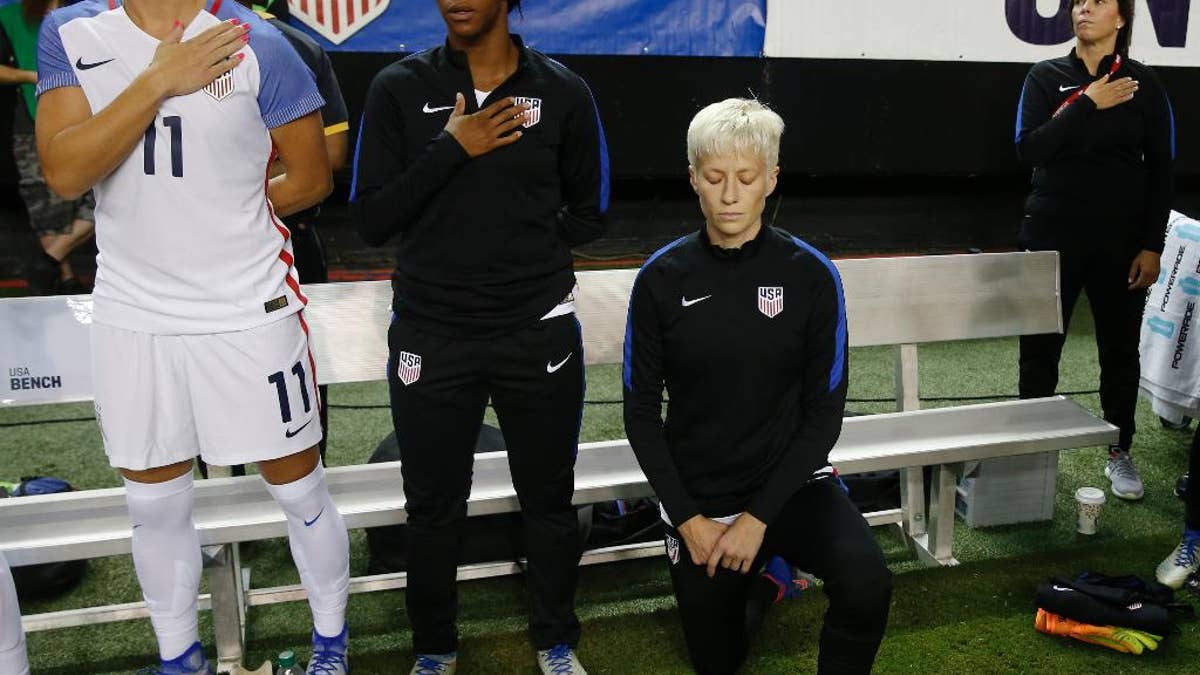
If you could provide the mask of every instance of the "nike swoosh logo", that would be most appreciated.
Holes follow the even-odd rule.
[[[689,307],[713,297],[711,294],[702,297],[691,300],[687,299],[685,295],[681,299],[682,307]]]
[[[561,363],[555,364],[547,363],[546,370],[548,374],[552,374],[556,372],[564,366],[570,359],[573,354],[573,352],[560,362]]]
[[[93,63],[84,63],[81,57],[76,61],[76,67],[80,70],[89,70],[109,63],[115,59],[110,58],[110,59]]]
[[[285,431],[285,436],[288,438],[292,438],[298,434],[309,425],[313,421],[311,419],[296,430],[290,430]]]
[[[1074,589],[1066,587],[1059,586],[1054,584],[1052,587],[1053,590],[1063,592],[1073,592]]]
[[[428,102],[423,107],[423,113],[430,114],[448,110],[452,110],[455,106],[446,106],[431,108]]]
[[[304,521],[305,526],[308,527],[312,526],[321,516],[323,514],[324,506],[321,510],[311,521],[307,520]]]
[[[1059,85],[1059,92],[1064,92],[1079,88],[1082,85],[1067,86]]]

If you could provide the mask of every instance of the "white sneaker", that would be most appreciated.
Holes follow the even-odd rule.
[[[1144,490],[1140,475],[1129,453],[1112,446],[1104,474],[1111,480],[1111,492],[1117,497],[1128,500],[1141,500],[1144,495]]]
[[[441,655],[425,654],[417,655],[416,661],[409,675],[452,675],[456,672],[457,652]]]
[[[573,649],[568,645],[564,643],[547,650],[538,651],[538,660],[543,675],[587,675],[585,671]]]
[[[1185,531],[1181,541],[1168,557],[1161,562],[1156,570],[1156,577],[1159,582],[1173,589],[1179,590],[1187,580],[1190,575],[1200,569],[1200,533]]]

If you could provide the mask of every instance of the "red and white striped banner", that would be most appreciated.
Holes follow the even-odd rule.
[[[289,0],[290,11],[293,16],[334,44],[340,44],[383,14],[389,5],[389,0]]]

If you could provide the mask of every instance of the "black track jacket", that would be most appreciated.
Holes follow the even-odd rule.
[[[624,415],[627,434],[637,458],[673,524],[679,526],[695,515],[719,517],[748,512],[769,525],[792,495],[828,464],[828,456],[841,432],[847,384],[847,333],[845,307],[840,277],[834,264],[809,245],[781,230],[764,226],[756,238],[735,250],[714,248],[703,230],[677,240],[649,258],[634,282],[624,349]],[[664,385],[670,396],[664,425],[661,413]]]
[[[1139,89],[1131,101],[1100,111],[1089,96],[1080,96],[1056,117],[1052,114],[1074,93],[1088,87],[1098,77],[1093,77],[1072,50],[1069,55],[1035,64],[1027,75],[1018,106],[1015,142],[1021,161],[1033,167],[1032,190],[1026,202],[1021,238],[1025,245],[1040,248],[1067,248],[1100,239],[1135,252],[1139,249],[1161,252],[1171,203],[1174,196],[1173,165],[1175,150],[1175,130],[1171,105],[1159,78],[1149,67],[1127,58],[1111,79],[1132,77],[1139,82]],[[1098,73],[1110,73],[1114,56],[1101,61]]]
[[[513,38],[520,50],[518,70],[484,100],[484,108],[502,97],[522,97],[534,104],[534,116],[517,142],[472,159],[444,128],[458,92],[465,95],[468,115],[479,109],[465,55],[443,46],[411,55],[381,70],[369,88],[357,145],[352,193],[359,232],[368,243],[380,246],[400,234],[396,268],[393,276],[394,310],[399,318],[418,321],[429,331],[453,337],[484,337],[514,330],[539,319],[565,297],[575,285],[570,248],[602,236],[609,195],[607,147],[596,107],[585,81],[565,67]]]

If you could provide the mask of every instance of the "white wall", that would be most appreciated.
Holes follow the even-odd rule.
[[[768,0],[765,53],[772,57],[1005,62],[1033,62],[1066,54],[1071,42],[1050,46],[1029,45],[1012,32],[1005,17],[1005,0]],[[1166,48],[1159,46],[1146,0],[1138,0],[1131,54],[1135,59],[1153,65],[1200,66],[1200,0],[1192,0],[1186,48]],[[1058,0],[1037,0],[1039,14],[1052,17],[1059,8]]]

